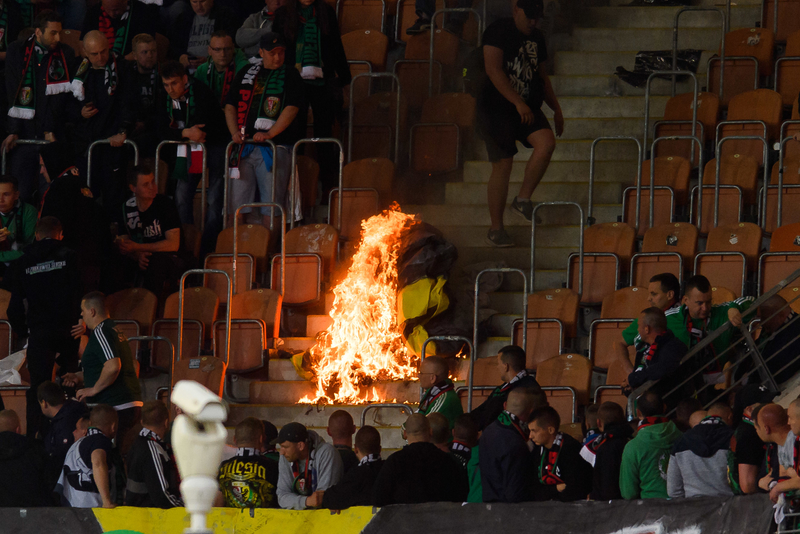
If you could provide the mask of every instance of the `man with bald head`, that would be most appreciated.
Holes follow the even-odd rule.
[[[358,459],[352,448],[353,440],[353,436],[356,430],[352,416],[346,410],[336,410],[330,417],[328,421],[327,433],[332,438],[333,444],[341,458],[345,474],[351,469],[358,465]]]
[[[418,413],[409,416],[404,425],[403,434],[408,444],[386,460],[375,482],[373,506],[382,506],[393,504],[409,504],[431,502],[462,502],[466,499],[468,490],[466,475],[447,453],[440,450],[432,443],[431,430],[428,418]]]
[[[418,413],[425,415],[435,412],[441,413],[448,419],[450,430],[454,426],[456,418],[463,414],[463,408],[456,392],[453,381],[449,379],[449,366],[443,358],[436,356],[430,356],[423,360],[418,374],[420,385],[424,390],[419,406]]]
[[[773,295],[759,306],[758,313],[761,320],[761,334],[759,340],[759,348],[768,368],[779,384],[790,380],[800,369],[800,359],[796,359],[800,351],[800,338],[797,338],[797,328],[789,325],[798,317],[784,299],[779,295]]]
[[[762,489],[768,489],[773,502],[777,502],[780,494],[789,491],[800,490],[800,476],[798,472],[800,468],[795,459],[795,452],[800,446],[800,440],[794,430],[800,431],[800,399],[795,399],[789,406],[788,411],[776,404],[765,405],[758,413],[755,428],[763,442],[775,444],[777,449],[778,473],[772,473],[772,481],[762,479]],[[775,451],[773,449],[768,456],[774,456]],[[773,472],[776,467],[773,462]],[[765,482],[769,485],[763,488]]]
[[[0,479],[0,507],[28,507],[53,506],[51,494],[52,483],[47,476],[48,456],[41,442],[26,439],[21,433],[20,417],[12,410],[1,410],[0,415],[0,471],[3,475]]]

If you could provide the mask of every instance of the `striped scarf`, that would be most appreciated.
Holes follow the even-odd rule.
[[[122,23],[119,28],[115,29],[113,25],[113,20],[107,12],[101,8],[98,26],[100,33],[104,34],[107,38],[110,50],[118,55],[124,55],[125,50],[127,43],[132,16],[132,5],[134,0],[130,0],[126,10],[119,19]]]
[[[298,33],[296,45],[296,67],[305,81],[313,85],[324,85],[322,68],[323,64],[321,56],[321,34],[314,6],[300,6],[299,13],[301,23]]]
[[[109,59],[104,69],[104,84],[107,90],[109,96],[113,96],[116,91],[118,83],[118,74],[117,55],[113,52],[109,52]],[[71,86],[74,97],[81,102],[85,100],[85,89],[84,84],[90,70],[91,64],[85,57],[81,63],[72,82]]]
[[[69,72],[65,56],[60,46],[54,51],[48,51],[37,42],[33,34],[26,42],[23,58],[24,69],[20,84],[17,89],[14,99],[14,103],[7,113],[11,117],[30,120],[34,118],[37,106],[36,99],[36,65],[46,61],[47,66],[45,77],[46,88],[45,95],[53,95],[68,92],[71,88]]]

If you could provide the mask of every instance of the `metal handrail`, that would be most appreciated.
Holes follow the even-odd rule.
[[[587,224],[590,226],[594,224],[595,220],[593,216],[594,196],[594,192],[596,153],[596,147],[600,142],[609,141],[632,141],[636,144],[638,149],[637,170],[637,184],[641,184],[641,178],[643,159],[643,145],[636,137],[630,136],[608,136],[596,138],[592,143],[590,151],[589,186],[587,213]],[[638,228],[640,196],[640,186],[637,190],[636,223],[636,229],[638,233]]]
[[[722,18],[722,27],[720,47],[722,57],[724,60],[724,39],[729,27],[730,21],[730,0],[728,0],[727,11],[727,16],[721,9],[713,7],[683,7],[676,12],[673,27],[672,64],[672,70],[677,72],[678,29],[680,16],[685,12],[690,11],[698,12],[703,11],[707,11],[718,12]],[[672,91],[671,96],[675,97],[676,93],[677,78],[673,73],[672,80]],[[688,74],[689,71],[678,71],[681,74]],[[721,81],[723,77],[722,67],[721,69]],[[722,96],[722,91],[720,88],[720,99]]]
[[[381,0],[381,23],[380,32],[385,34],[385,29],[386,13],[387,9],[386,0]],[[340,17],[340,10],[341,4],[346,0],[337,0],[335,6],[335,10],[337,17],[337,21]]]
[[[800,56],[783,56],[785,57],[778,58],[775,63],[774,68],[775,78],[773,86],[773,90],[778,93],[779,79],[779,74],[780,72],[779,67],[780,63],[790,61],[796,61],[800,60]]]
[[[51,143],[50,141],[34,139],[19,139],[14,143],[17,145],[46,145]],[[7,168],[7,160],[8,148],[4,142],[2,145],[2,158],[0,173],[6,174]],[[51,177],[51,180],[57,178],[55,177]]]
[[[563,322],[559,319],[555,318],[540,318],[534,319],[530,318],[524,321],[520,318],[512,321],[511,330],[511,338],[513,343],[515,331],[518,325],[522,324],[524,328],[527,328],[527,324],[534,323],[534,324],[551,323],[555,323],[558,325],[559,329],[558,354],[562,354],[563,350],[564,328]],[[523,350],[527,351],[527,347],[523,347]]]
[[[390,78],[397,84],[396,103],[395,129],[394,136],[394,149],[393,160],[396,166],[399,162],[400,115],[401,99],[401,89],[399,77],[396,74],[387,72],[372,72],[368,73],[361,73],[352,78],[350,85],[350,104],[348,114],[348,142],[347,159],[348,163],[352,162],[353,129],[355,105],[354,104],[354,89],[356,80],[363,77],[370,78]]]
[[[716,145],[716,152],[717,156],[716,160],[715,177],[715,198],[714,207],[715,211],[714,218],[714,227],[718,227],[719,215],[719,205],[720,175],[722,154],[721,148],[724,143],[731,140],[740,141],[746,140],[761,141],[763,145],[763,183],[767,185],[769,178],[768,153],[769,149],[766,137],[764,137],[749,135],[751,136],[730,136],[719,139]],[[700,188],[700,201],[702,201],[702,188]],[[764,199],[764,208],[766,208],[766,196]],[[765,221],[762,221],[764,225],[765,228]],[[699,206],[700,210],[703,207]]]
[[[657,137],[656,133],[660,125],[671,125],[692,124],[692,120],[660,120],[653,123],[653,138],[656,139]],[[704,143],[706,138],[705,133],[705,127],[701,120],[696,126],[700,129],[699,137]],[[694,142],[691,145],[691,156],[690,163],[693,165],[695,157],[695,151]],[[654,151],[650,156],[656,157]],[[695,135],[695,132],[690,132],[694,135]]]
[[[206,183],[208,178],[207,155],[207,149],[204,143],[197,143],[184,141],[164,140],[157,145],[155,155],[155,170],[154,168],[156,189],[158,192],[159,188],[160,153],[163,146],[168,145],[189,145],[189,162],[191,162],[191,145],[199,145],[202,149],[202,162],[201,193],[201,216],[200,229],[201,233],[204,232],[207,207],[206,205],[207,193],[207,187]]]
[[[375,404],[370,404],[365,407],[361,414],[360,423],[360,427],[363,428],[366,423],[366,416],[367,412],[373,409],[384,408],[398,408],[409,416],[413,415],[413,411],[411,407],[405,404],[399,403],[377,403]]]
[[[778,187],[777,212],[777,227],[782,226],[783,200],[784,176],[784,169],[785,147],[787,142],[794,141],[794,137],[787,137],[781,139],[779,151]],[[764,163],[765,171],[765,177],[764,186],[765,190],[763,202],[763,211],[764,215],[762,228],[766,228],[766,210],[767,204],[766,200],[768,189],[770,185],[767,179],[767,166],[766,159]],[[796,122],[800,123],[800,121],[792,121]]]
[[[434,44],[436,32],[435,24],[436,18],[439,14],[460,12],[467,13],[472,12],[476,17],[478,24],[477,40],[476,47],[480,49],[483,30],[481,16],[477,9],[471,8],[443,8],[435,11],[431,19],[429,50],[429,56],[428,60],[429,64],[428,97],[433,97],[433,73],[434,51]]]
[[[490,272],[499,273],[517,273],[523,278],[523,347],[527,347],[528,293],[528,283],[526,275],[521,269],[511,268],[491,268],[483,270],[476,275],[474,294],[473,321],[473,349],[478,346],[479,297],[480,280],[483,275]]]
[[[194,319],[184,319],[184,323],[197,326],[197,333],[198,355],[203,346],[204,332],[204,325],[201,321]],[[155,336],[156,328],[157,325],[175,323],[177,326],[178,319],[161,318],[154,321],[151,328],[151,337],[165,337],[163,336]],[[173,353],[177,354],[175,350],[173,346]],[[156,366],[154,368],[162,369]]]
[[[577,202],[557,201],[552,202],[545,202],[537,204],[533,209],[531,217],[531,254],[530,258],[531,262],[530,273],[530,286],[529,293],[535,292],[535,240],[536,218],[536,212],[541,208],[545,206],[572,206],[578,208],[580,219],[579,252],[579,294],[583,294],[584,253],[584,213],[582,207]]]
[[[226,271],[212,269],[193,269],[185,271],[180,279],[179,292],[178,331],[178,362],[181,358],[183,334],[183,316],[185,280],[189,274],[217,274],[225,276],[227,281],[228,289],[226,312],[226,343],[225,364],[227,365],[230,349],[230,343],[232,296],[233,296],[231,278]]]
[[[571,392],[572,396],[571,423],[576,423],[577,411],[577,391],[573,387],[569,386],[541,386],[541,391],[567,391]]]
[[[110,144],[109,139],[101,139],[93,142],[89,145],[87,153],[87,187],[91,189],[92,154],[95,147],[102,144]],[[132,146],[134,153],[134,165],[139,165],[139,149],[137,144],[133,140],[126,139],[122,144]]]
[[[335,144],[339,149],[339,157],[338,188],[341,192],[343,185],[343,171],[344,149],[343,145],[340,140],[331,137],[325,138],[304,138],[297,141],[292,148],[292,169],[289,188],[290,192],[290,229],[294,229],[295,216],[295,200],[296,194],[295,185],[298,181],[297,176],[297,153],[298,147],[304,144]],[[341,231],[342,209],[342,200],[340,195],[338,206],[339,210],[337,224],[337,231]],[[352,96],[352,83],[351,85],[351,98]]]
[[[656,77],[666,75],[682,75],[691,77],[693,81],[692,122],[691,138],[695,136],[697,121],[697,106],[699,90],[699,85],[696,75],[690,71],[683,71],[674,69],[667,71],[654,71],[648,77],[645,89],[644,131],[642,144],[646,151],[648,145],[649,123],[651,82]],[[692,145],[692,162],[694,159],[694,145]],[[702,154],[702,144],[700,144],[700,149]],[[673,64],[675,61],[675,57],[673,57]],[[674,87],[673,85],[673,97],[674,95]]]
[[[421,359],[420,366],[426,357],[426,348],[429,342],[434,341],[461,341],[467,344],[470,352],[470,360],[468,374],[467,386],[470,393],[470,398],[468,402],[467,412],[471,412],[472,410],[471,393],[473,384],[474,364],[477,359],[473,344],[468,338],[461,336],[445,336],[432,336],[427,338],[423,343],[421,350]]]
[[[594,343],[595,334],[596,330],[595,325],[601,324],[622,323],[631,323],[637,320],[636,318],[607,318],[603,319],[596,319],[592,321],[589,327],[589,350],[590,360],[594,368],[603,369],[595,364]]]
[[[679,268],[678,277],[679,285],[683,280],[683,256],[677,252],[651,252],[647,253],[643,252],[633,254],[631,258],[629,278],[629,286],[635,286],[634,281],[634,266],[636,258],[645,257],[677,257],[679,262]]]
[[[135,341],[140,342],[144,341],[155,342],[166,342],[169,347],[171,352],[170,367],[169,369],[163,369],[159,367],[151,365],[151,368],[159,370],[169,372],[169,382],[171,385],[174,371],[175,353],[175,349],[173,343],[168,338],[160,336],[135,336],[128,338],[128,341]]]
[[[667,191],[670,196],[670,207],[669,211],[670,215],[670,222],[672,222],[674,213],[675,195],[674,189],[670,186],[656,186],[651,189],[661,191]],[[636,191],[636,186],[628,186],[623,191],[623,199],[622,203],[623,209],[623,221],[627,215],[628,200],[627,199],[629,191]]]
[[[692,141],[692,148],[696,143],[699,148],[698,169],[698,177],[699,183],[702,183],[704,170],[704,160],[701,140],[695,135],[687,136],[674,136],[655,138],[652,143],[651,155],[655,154],[655,150],[658,143],[667,141],[686,140]],[[649,187],[650,191],[649,204],[649,228],[654,227],[654,210],[655,204],[654,200],[655,184],[655,162],[653,157],[650,166],[650,178]],[[692,162],[694,159],[694,151],[692,151]],[[696,122],[695,124],[692,133],[696,130]],[[702,191],[700,194],[700,201],[702,201]],[[696,99],[694,108],[696,108]],[[697,215],[700,215],[700,210]]]
[[[230,175],[230,165],[231,149],[240,145],[232,141],[226,146],[225,156],[223,195],[223,229],[227,229],[228,209],[228,195]],[[253,138],[248,138],[243,141],[242,145],[250,144],[266,146],[272,149],[272,177],[273,183],[272,187],[271,202],[276,202],[277,164],[277,145],[271,140],[256,142]],[[270,230],[273,231],[273,226],[274,214],[270,216]]]
[[[720,61],[720,101],[723,97],[724,85],[724,80],[723,71],[725,62],[730,60],[733,61],[739,60],[746,61],[752,61],[755,63],[754,90],[759,89],[759,68],[760,68],[758,59],[752,56],[733,56],[723,57],[717,56],[719,57],[710,57],[707,62],[707,85],[710,86],[711,65],[713,62]]]
[[[280,212],[281,220],[281,296],[285,291],[285,247],[286,219],[284,209],[281,204],[273,202],[261,202],[257,203],[248,203],[237,207],[234,217],[232,272],[233,293],[236,292],[238,249],[238,232],[239,212],[244,208],[252,208],[271,207],[273,210],[277,208]],[[228,308],[230,308],[230,299],[228,302]]]

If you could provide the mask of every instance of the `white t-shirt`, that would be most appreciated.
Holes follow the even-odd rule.
[[[778,445],[778,457],[780,465],[786,468],[794,468],[794,452],[795,434],[790,430],[783,445]]]

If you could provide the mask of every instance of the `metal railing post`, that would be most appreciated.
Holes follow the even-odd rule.
[[[292,156],[291,161],[292,171],[290,181],[290,229],[294,229],[295,197],[295,190],[297,167],[297,150],[300,145],[307,144],[334,144],[339,148],[338,169],[338,188],[339,192],[337,222],[337,230],[341,232],[342,220],[342,211],[343,203],[342,199],[344,148],[342,142],[338,139],[329,137],[327,138],[304,138],[297,141],[292,148]]]
[[[600,142],[607,141],[631,141],[635,143],[638,149],[637,172],[637,181],[636,219],[635,228],[638,233],[638,224],[640,212],[641,178],[643,159],[643,147],[641,142],[636,137],[630,136],[611,136],[596,138],[592,143],[590,151],[589,187],[587,213],[587,225],[592,226],[595,222],[593,215],[593,203],[594,195],[593,190],[595,178],[596,147]]]
[[[193,269],[185,271],[180,279],[179,292],[178,331],[178,362],[181,358],[183,335],[183,317],[184,299],[185,279],[192,274],[217,274],[225,276],[228,288],[228,292],[226,311],[226,342],[225,361],[226,367],[229,357],[230,347],[231,317],[232,287],[231,278],[226,271],[212,269]]]
[[[238,207],[235,213],[234,220],[234,226],[232,264],[232,275],[233,293],[236,293],[238,249],[238,228],[239,212],[244,208],[255,208],[268,207],[280,210],[281,221],[281,296],[285,291],[285,257],[286,255],[285,248],[286,220],[284,208],[281,204],[273,202],[265,203],[252,203],[244,204]],[[230,299],[228,302],[228,308],[230,308]]]
[[[391,78],[393,81],[392,88],[396,81],[397,87],[394,141],[394,149],[393,160],[395,165],[399,165],[399,149],[400,127],[401,88],[399,78],[396,74],[387,72],[375,72],[373,73],[362,73],[353,77],[350,84],[350,104],[348,112],[348,136],[347,159],[348,163],[352,162],[353,129],[354,115],[354,89],[356,80],[363,77],[370,78]]]
[[[34,139],[18,139],[16,142],[17,145],[45,145],[50,144],[50,141]],[[2,161],[0,165],[2,167],[0,170],[1,174],[6,174],[7,168],[7,158],[8,150],[4,143],[2,150]],[[55,177],[51,177],[51,180],[56,178]]]
[[[92,154],[95,147],[102,144],[110,144],[109,139],[101,139],[93,142],[89,145],[87,153],[87,187],[91,189]],[[134,141],[126,139],[123,145],[128,145],[132,147],[134,151],[134,165],[139,165],[139,150],[137,145]]]
[[[269,140],[258,142],[251,138],[244,140],[243,144],[239,145],[233,141],[228,144],[225,151],[225,160],[223,180],[223,229],[227,229],[228,207],[228,195],[230,175],[230,163],[231,149],[242,146],[245,144],[250,144],[266,146],[272,149],[273,156],[272,159],[272,191],[271,200],[274,204],[276,195],[277,152],[277,147],[273,141]],[[270,216],[270,230],[273,231],[273,224],[274,216]]]
[[[156,190],[159,191],[160,165],[160,153],[163,146],[168,145],[187,145],[189,153],[187,157],[189,165],[191,165],[191,145],[199,145],[202,149],[202,168],[203,170],[201,178],[201,216],[200,229],[202,234],[205,228],[205,224],[207,208],[207,188],[206,181],[208,180],[207,151],[205,144],[171,140],[164,140],[157,145],[155,156],[155,178]]]
[[[478,344],[479,296],[480,280],[483,275],[490,272],[501,273],[517,273],[523,278],[523,351],[527,346],[528,295],[528,284],[527,277],[521,269],[511,268],[490,268],[482,270],[476,277],[474,293],[473,324],[473,342],[472,344],[473,350],[477,350]]]
[[[720,98],[722,98],[722,85],[725,54],[724,45],[724,39],[729,27],[730,11],[730,1],[728,0],[728,17],[720,8],[712,7],[683,7],[676,12],[673,27],[672,66],[672,71],[677,71],[678,31],[680,17],[684,12],[691,11],[698,12],[705,11],[716,12],[720,14],[722,22],[721,31],[720,52],[723,63],[720,68]],[[690,71],[679,71],[672,74],[672,86],[671,97],[676,95],[677,74],[688,75]],[[695,134],[693,129],[692,134]]]
[[[128,338],[128,341],[135,341],[140,342],[144,341],[155,342],[166,342],[170,349],[171,354],[170,367],[167,371],[169,374],[169,381],[171,385],[174,371],[175,353],[175,349],[173,343],[168,338],[160,336],[136,336]],[[151,368],[158,368],[156,367],[151,364]],[[152,345],[151,347],[151,355],[152,353]]]
[[[718,227],[719,217],[720,178],[721,162],[722,157],[721,148],[726,141],[736,140],[740,141],[747,140],[757,140],[763,142],[763,180],[765,187],[765,193],[769,178],[768,153],[769,148],[765,137],[754,136],[730,136],[719,139],[716,145],[716,152],[717,156],[716,161],[715,192],[714,211],[714,227]],[[762,229],[766,227],[766,217],[762,221]],[[702,191],[699,199],[702,199]],[[763,198],[766,199],[766,193]],[[698,222],[698,227],[701,225]]]
[[[474,373],[474,364],[476,360],[476,356],[473,344],[468,338],[461,336],[442,336],[436,336],[428,337],[423,343],[421,351],[421,359],[420,366],[426,357],[426,348],[429,342],[436,341],[459,341],[463,342],[468,346],[470,354],[467,383],[469,396],[468,401],[467,412],[472,412],[472,393]]]
[[[690,76],[694,82],[693,89],[692,114],[692,126],[691,135],[694,136],[697,129],[697,107],[699,88],[697,77],[692,71],[683,71],[673,68],[673,70],[667,71],[656,71],[651,73],[648,77],[645,90],[644,130],[642,144],[646,151],[648,145],[647,143],[649,131],[650,93],[652,79],[660,75],[681,75]],[[694,144],[692,144],[691,161],[693,161],[695,156],[694,151]],[[651,153],[649,157],[653,158],[655,154]],[[677,60],[673,56],[673,64]]]
[[[554,201],[552,202],[545,202],[537,204],[533,209],[531,220],[531,258],[530,278],[529,293],[535,293],[535,245],[536,213],[539,208],[547,206],[572,206],[578,209],[580,219],[579,252],[579,294],[583,293],[584,250],[584,213],[582,208],[577,202]]]
[[[698,159],[699,165],[698,170],[699,182],[702,186],[704,167],[704,160],[701,140],[696,136],[691,135],[687,136],[674,136],[655,138],[652,143],[651,154],[655,154],[655,150],[658,143],[666,141],[687,140],[691,140],[693,149],[696,142],[699,149],[699,155]],[[654,212],[655,204],[654,200],[655,184],[655,162],[653,157],[650,164],[649,203],[649,209],[648,228],[653,228],[654,224]],[[700,207],[702,200],[702,191],[700,191],[698,204]],[[698,211],[698,221],[701,214],[701,207]],[[691,151],[694,160],[694,150]]]

